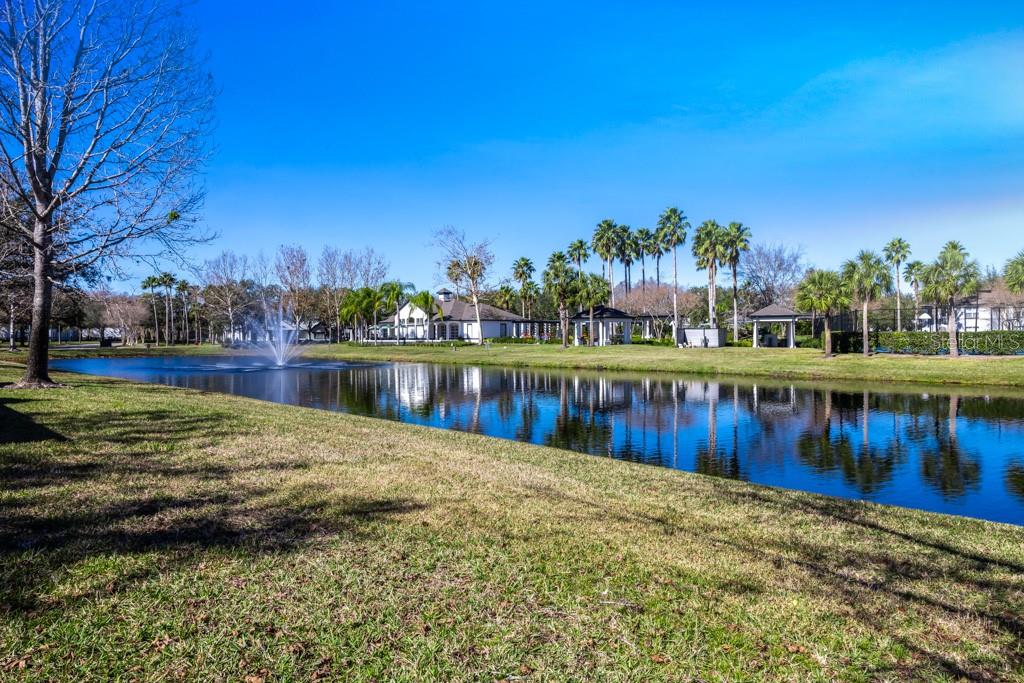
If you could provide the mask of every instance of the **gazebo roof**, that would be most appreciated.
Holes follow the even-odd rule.
[[[633,316],[618,309],[607,306],[601,305],[593,308],[593,316],[595,320],[620,320],[629,321],[633,320]],[[588,321],[590,318],[589,308],[582,311],[572,316],[572,320],[581,321]]]
[[[801,314],[791,309],[781,305],[773,303],[749,315],[750,319],[779,318],[788,318],[799,317]]]

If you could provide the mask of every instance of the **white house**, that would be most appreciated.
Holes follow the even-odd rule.
[[[487,304],[480,304],[480,322],[482,332],[478,327],[474,304],[456,299],[451,291],[442,288],[436,301],[440,314],[435,310],[429,320],[426,312],[408,302],[399,311],[397,325],[394,315],[386,321],[389,327],[386,338],[415,341],[422,340],[455,340],[478,341],[491,338],[522,337],[536,337],[543,323],[531,322],[519,315]],[[428,336],[428,323],[432,329]]]

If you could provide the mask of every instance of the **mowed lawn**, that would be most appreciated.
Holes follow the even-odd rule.
[[[16,680],[632,680],[1010,680],[1024,676],[1024,528],[837,500],[481,437],[185,390],[58,374],[68,389],[0,393],[0,678]],[[16,379],[16,368],[0,368],[0,383]]]
[[[958,358],[879,354],[867,357],[860,354],[844,354],[825,360],[821,351],[810,349],[754,349],[750,348],[686,349],[637,344],[594,348],[528,344],[495,344],[488,346],[392,346],[314,345],[303,348],[306,357],[317,358],[387,360],[606,370],[658,371],[712,375],[761,376],[788,379],[827,379],[872,382],[915,382],[933,384],[995,385],[1024,387],[1024,357],[984,357],[966,356]]]

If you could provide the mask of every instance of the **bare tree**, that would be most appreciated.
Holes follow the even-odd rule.
[[[354,289],[365,287],[377,288],[386,280],[388,273],[388,263],[384,257],[371,248],[367,248],[361,251],[346,251],[343,257],[343,262],[347,262],[350,266],[353,277],[347,288]]]
[[[193,50],[193,33],[182,21],[181,3],[176,0],[0,0],[0,180],[5,194],[30,211],[32,219],[16,233],[33,251],[33,288],[31,337],[27,366],[19,387],[55,386],[48,377],[48,341],[55,270],[78,270],[96,263],[114,264],[119,257],[172,252],[198,237],[193,218],[204,194],[192,181],[206,155],[205,140],[209,130],[213,88]]]
[[[797,247],[788,247],[779,243],[758,243],[751,246],[750,250],[744,253],[741,259],[739,271],[743,278],[744,288],[749,290],[752,296],[752,303],[757,309],[774,303],[791,304],[795,288],[803,278],[807,270],[802,250]]]
[[[330,312],[335,322],[334,332],[338,336],[331,341],[340,341],[341,325],[341,306],[346,290],[345,282],[346,278],[344,255],[335,248],[330,246],[325,246],[321,253],[318,263],[318,282],[325,304],[324,308]]]
[[[439,230],[435,234],[434,244],[442,251],[442,257],[437,264],[439,270],[449,275],[454,268],[456,275],[465,285],[474,307],[478,334],[478,344],[484,340],[479,308],[479,303],[482,293],[487,287],[486,280],[488,271],[493,264],[494,258],[487,241],[473,242],[468,241],[464,232],[448,226]]]
[[[213,259],[206,262],[202,274],[205,287],[205,303],[224,315],[228,324],[229,339],[233,339],[237,324],[247,305],[246,289],[243,282],[246,278],[249,266],[247,257],[229,251],[225,251]]]
[[[277,276],[282,288],[282,297],[290,310],[297,331],[301,322],[306,319],[307,325],[312,325],[309,314],[311,294],[311,275],[308,255],[305,249],[300,246],[283,245],[279,247],[275,262]]]

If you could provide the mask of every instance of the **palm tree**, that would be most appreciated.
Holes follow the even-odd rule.
[[[733,336],[734,342],[738,342],[738,266],[743,252],[749,251],[751,232],[749,228],[738,222],[731,222],[725,230],[723,243],[724,261],[731,269],[732,278]]]
[[[949,336],[949,352],[951,357],[958,357],[957,332],[957,320],[955,304],[957,298],[972,295],[978,291],[981,272],[977,261],[971,259],[965,248],[958,241],[950,241],[943,247],[934,263],[926,267],[924,282],[924,290],[927,296],[936,300],[945,302],[948,306],[947,328]]]
[[[661,283],[660,274],[660,259],[666,252],[662,239],[661,231],[658,228],[652,231],[653,234],[647,250],[647,255],[655,258],[656,274],[656,284],[660,290]]]
[[[160,327],[158,314],[157,313],[156,290],[162,286],[159,276],[147,276],[141,283],[141,289],[150,291],[150,297],[153,309],[155,344],[159,347],[160,340],[159,327]]]
[[[591,273],[581,279],[576,294],[576,300],[578,305],[589,310],[588,346],[594,346],[594,309],[608,299],[608,286],[604,278],[599,275]]]
[[[395,312],[395,335],[397,340],[400,336],[401,325],[400,312],[402,306],[405,302],[406,295],[414,290],[413,283],[405,283],[398,281],[390,281],[382,284],[379,289],[380,297],[380,308],[384,310],[389,310],[393,309]]]
[[[591,252],[589,246],[585,240],[581,239],[576,239],[568,247],[566,252],[568,257],[576,266],[579,277],[583,276],[582,264],[591,257]]]
[[[572,271],[565,253],[559,251],[553,253],[549,259],[543,275],[544,286],[557,303],[562,331],[562,345],[564,349],[568,346],[568,304],[574,297],[579,278]]]
[[[521,293],[525,301],[527,314],[526,318],[532,318],[532,312],[533,308],[540,296],[540,287],[534,282],[530,280],[524,287]]]
[[[409,303],[414,306],[425,312],[426,318],[426,338],[428,341],[433,339],[433,326],[432,322],[435,317],[441,315],[441,307],[431,292],[425,290],[417,293],[409,298]]]
[[[173,305],[172,292],[176,283],[176,279],[173,274],[166,272],[162,272],[157,277],[158,285],[164,289],[165,327],[165,344],[169,345],[173,343],[173,337],[172,333],[173,323]]]
[[[519,257],[513,264],[513,269],[512,273],[513,279],[519,283],[520,287],[521,315],[525,318],[526,304],[525,299],[522,294],[527,284],[531,279],[535,271],[535,267],[531,260],[526,257]]]
[[[176,293],[182,302],[182,321],[184,344],[189,345],[189,311],[190,297],[192,289],[191,285],[185,280],[179,280],[176,284]]]
[[[494,294],[494,300],[496,305],[500,308],[507,310],[511,310],[517,297],[516,291],[508,284],[502,284]]]
[[[910,244],[901,238],[893,238],[883,249],[883,255],[887,263],[893,267],[895,274],[894,278],[896,295],[896,331],[902,331],[901,316],[901,290],[900,285],[901,277],[901,264],[905,263],[910,254]]]
[[[850,291],[862,304],[862,351],[865,356],[870,354],[869,340],[868,309],[871,300],[879,298],[892,289],[891,272],[881,257],[873,251],[861,250],[855,258],[844,263],[842,269],[842,277]]]
[[[714,220],[707,220],[701,224],[695,232],[692,247],[692,253],[697,262],[697,269],[708,271],[708,298],[709,324],[713,327],[717,327],[716,305],[717,293],[716,289],[717,271],[718,267],[724,260],[725,252],[724,247],[725,229]]]
[[[616,225],[616,245],[618,258],[623,265],[625,279],[624,282],[624,291],[627,295],[631,289],[631,267],[634,260],[635,248],[634,238],[630,226],[624,224]]]
[[[1017,294],[1024,292],[1024,250],[1006,262],[1004,269],[1004,280],[1007,287],[1013,292]]]
[[[685,243],[687,230],[690,226],[685,215],[677,207],[669,207],[659,215],[657,237],[662,249],[672,251],[673,259],[673,342],[678,343],[679,314],[678,309],[678,274],[677,247]]]
[[[830,321],[830,316],[840,310],[847,308],[850,304],[850,294],[847,284],[836,271],[817,270],[809,272],[797,289],[795,302],[798,309],[811,311],[822,316],[824,325],[824,356],[828,358],[832,357],[832,343]]]
[[[914,300],[914,317],[915,329],[919,318],[920,298],[920,289],[922,282],[925,266],[922,262],[918,260],[907,262],[904,269],[904,276],[905,280],[911,287]]]
[[[642,292],[646,292],[646,283],[645,262],[646,256],[651,254],[652,245],[655,241],[655,233],[649,229],[644,227],[639,227],[634,233],[637,250],[637,256],[639,257],[641,265],[641,286]]]
[[[617,244],[616,223],[611,219],[603,219],[596,227],[591,243],[593,250],[606,264],[610,293],[610,303],[614,306],[614,291],[613,260],[617,253]]]

